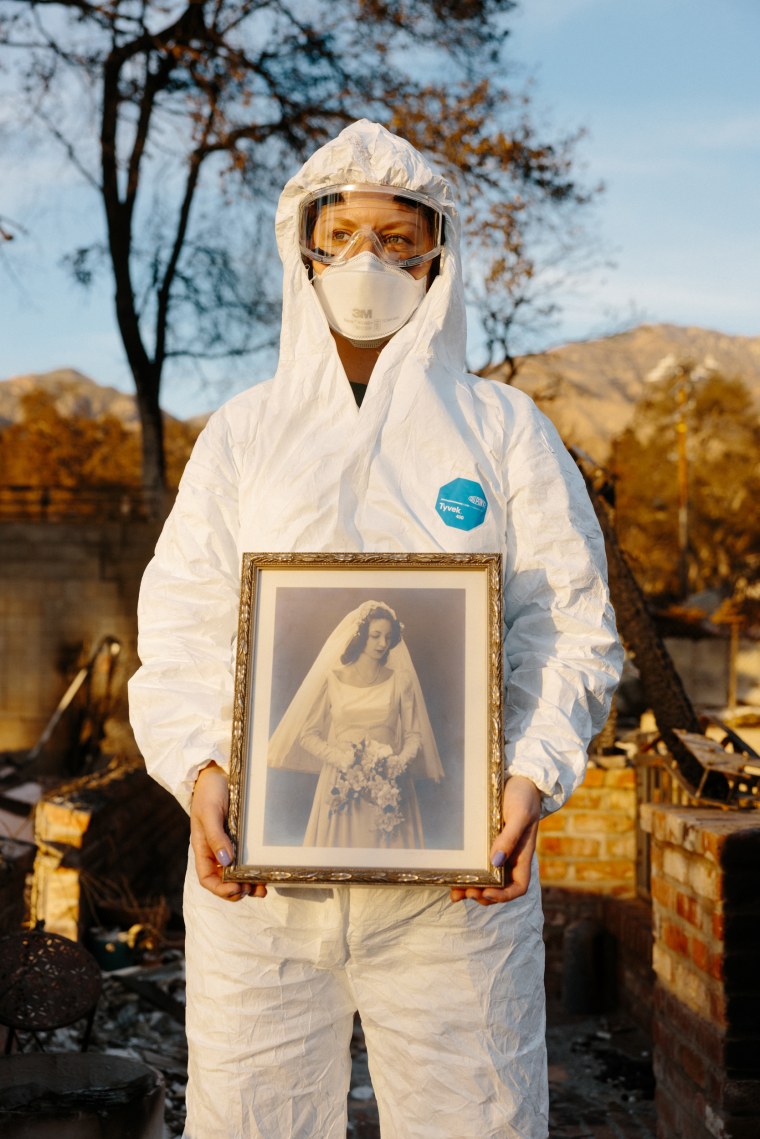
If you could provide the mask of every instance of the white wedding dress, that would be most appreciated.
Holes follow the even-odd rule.
[[[343,681],[337,670],[328,672],[325,682],[301,733],[300,746],[323,761],[303,844],[313,846],[420,848],[425,845],[413,776],[413,761],[420,749],[421,735],[414,688],[409,674],[392,670],[384,680],[369,686],[356,686]],[[401,757],[407,765],[399,780],[401,794],[399,806],[403,819],[389,836],[377,827],[377,807],[364,796],[353,800],[344,811],[331,811],[337,797],[332,793],[340,770],[328,757],[338,755],[346,744],[357,744],[364,738],[392,747],[394,755]]]

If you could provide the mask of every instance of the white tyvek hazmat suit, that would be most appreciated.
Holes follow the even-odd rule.
[[[377,125],[362,120],[315,154],[283,191],[275,226],[285,272],[281,357],[275,377],[232,400],[212,417],[197,444],[141,590],[139,651],[143,664],[129,686],[134,729],[151,774],[188,807],[197,773],[210,760],[228,766],[235,633],[242,551],[501,551],[505,559],[506,770],[529,777],[542,792],[545,812],[559,808],[583,776],[587,742],[605,719],[621,658],[605,583],[603,542],[581,479],[552,427],[519,391],[465,374],[465,326],[456,213],[448,185],[412,148]],[[278,890],[233,906],[202,889],[190,869],[186,889],[189,1047],[188,1139],[344,1139],[352,1012],[361,1012],[384,1139],[544,1139],[547,1111],[544,1041],[542,919],[535,872],[528,895],[506,905],[453,904],[441,889],[390,887]],[[381,352],[359,411],[299,252],[296,219],[301,197],[319,187],[349,182],[390,184],[422,192],[436,199],[446,215],[446,243],[438,276],[417,312]],[[453,526],[445,504],[473,483],[485,503]]]

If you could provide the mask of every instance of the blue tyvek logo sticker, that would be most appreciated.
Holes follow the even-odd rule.
[[[488,505],[484,490],[480,484],[468,479],[458,478],[440,488],[436,505],[436,510],[446,525],[465,530],[471,530],[483,523]]]

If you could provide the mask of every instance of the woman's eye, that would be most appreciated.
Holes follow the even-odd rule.
[[[383,235],[383,244],[387,246],[402,248],[410,245],[408,238],[401,234],[397,233]]]
[[[350,240],[351,234],[345,230],[332,230],[331,239],[335,244],[344,243]]]

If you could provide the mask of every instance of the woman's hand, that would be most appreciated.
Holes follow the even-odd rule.
[[[353,747],[349,744],[332,746],[330,761],[332,765],[344,771],[351,767],[355,758],[355,752]]]
[[[492,887],[455,887],[451,889],[451,901],[455,902],[470,898],[484,905],[507,902],[522,896],[527,892],[530,881],[532,856],[535,850],[541,806],[541,795],[535,785],[527,778],[520,776],[510,776],[506,782],[503,795],[503,811],[504,827],[494,842],[491,853],[491,860],[494,865],[505,865],[505,884],[504,888]]]
[[[211,763],[199,773],[194,789],[191,807],[191,841],[198,878],[202,886],[219,897],[231,901],[238,901],[251,893],[257,897],[266,897],[266,886],[257,883],[254,890],[249,883],[222,881],[222,868],[230,865],[234,856],[233,847],[225,828],[229,804],[229,791],[226,773],[216,764]]]

